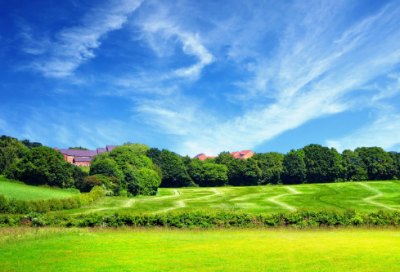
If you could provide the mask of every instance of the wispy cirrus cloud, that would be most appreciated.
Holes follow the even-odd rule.
[[[311,120],[342,112],[356,107],[362,108],[378,95],[388,96],[388,92],[381,93],[377,90],[362,90],[377,78],[391,72],[400,61],[400,51],[396,44],[400,37],[400,8],[393,2],[381,10],[354,23],[347,27],[339,21],[343,19],[342,14],[347,7],[343,1],[315,1],[305,4],[301,1],[296,1],[291,8],[292,14],[286,14],[285,27],[281,34],[276,34],[279,38],[278,46],[273,49],[274,55],[269,51],[249,53],[250,48],[244,44],[244,53],[249,54],[250,60],[242,57],[236,59],[242,65],[249,67],[250,79],[235,82],[239,89],[225,94],[233,100],[248,101],[242,115],[234,117],[227,121],[204,117],[209,109],[196,102],[191,103],[184,99],[182,104],[176,102],[173,107],[167,102],[164,107],[160,99],[144,101],[136,109],[161,130],[169,130],[171,122],[184,129],[177,129],[174,125],[171,132],[183,138],[178,148],[179,152],[193,155],[201,151],[208,150],[212,155],[224,150],[253,148],[284,132],[298,127]],[[235,42],[235,54],[240,56],[240,45]],[[268,103],[260,102],[267,98],[273,101]],[[196,109],[195,114],[187,109]],[[352,95],[356,92],[360,93],[356,96]],[[219,44],[225,45],[226,41]]]
[[[129,15],[139,7],[143,0],[114,0],[109,2],[104,6],[92,10],[83,17],[80,25],[64,29],[56,33],[54,40],[46,36],[35,40],[32,30],[29,26],[24,26],[20,34],[24,40],[23,51],[36,56],[35,60],[28,66],[40,72],[47,77],[52,77],[59,78],[69,76],[83,63],[95,57],[94,50],[101,45],[101,38],[111,31],[120,29],[127,20]]]

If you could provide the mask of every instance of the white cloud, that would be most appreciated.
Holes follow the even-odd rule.
[[[82,64],[95,56],[94,49],[98,48],[101,44],[100,39],[105,36],[108,32],[115,30],[120,29],[127,20],[129,15],[140,6],[142,0],[115,0],[110,2],[105,6],[91,11],[85,15],[80,26],[63,29],[57,33],[54,42],[48,39],[34,40],[29,28],[24,28],[21,34],[25,39],[25,45],[23,49],[26,52],[35,55],[41,55],[29,66],[49,77],[62,77],[69,76]]]
[[[198,79],[203,68],[214,61],[214,57],[203,44],[199,34],[189,29],[191,27],[178,23],[171,14],[175,12],[174,8],[169,9],[165,3],[157,2],[152,8],[150,16],[142,17],[136,20],[135,24],[141,28],[142,34],[142,38],[146,40],[151,47],[157,52],[160,57],[171,55],[173,50],[169,47],[175,45],[174,38],[181,44],[183,52],[188,55],[194,56],[198,59],[195,64],[177,69],[170,74],[170,76],[184,77],[193,80],[197,80]]]
[[[280,42],[272,55],[268,52],[247,53],[252,49],[245,44],[242,52],[259,58],[249,61],[242,57],[236,59],[239,66],[249,64],[249,72],[255,74],[251,79],[237,83],[244,91],[226,94],[233,100],[247,101],[243,116],[232,117],[229,121],[221,121],[198,102],[180,98],[171,103],[156,99],[143,101],[137,109],[147,121],[160,129],[179,136],[181,141],[176,148],[179,153],[193,155],[207,150],[214,155],[224,150],[250,149],[284,132],[298,127],[311,120],[342,112],[355,107],[361,108],[372,103],[374,99],[381,99],[396,94],[398,90],[379,92],[379,90],[366,90],[365,86],[370,86],[372,80],[393,70],[400,61],[400,49],[397,45],[400,38],[400,14],[399,7],[391,5],[345,29],[338,26],[346,25],[338,22],[347,6],[344,1],[312,2],[312,5],[298,1],[287,17],[290,21],[286,22],[286,28],[280,34]],[[161,29],[167,37],[179,33],[177,25],[157,22],[148,24],[148,29],[153,29],[155,33]],[[240,44],[235,43],[235,54],[240,56]],[[264,98],[273,98],[273,103],[263,104]],[[360,94],[353,97],[352,92],[363,90]]]
[[[340,151],[347,149],[353,150],[358,147],[367,147],[378,146],[383,148],[388,151],[396,145],[400,143],[400,138],[397,136],[400,135],[400,114],[385,114],[377,119],[371,124],[369,124],[340,139],[329,140],[326,142],[329,147],[334,147]]]

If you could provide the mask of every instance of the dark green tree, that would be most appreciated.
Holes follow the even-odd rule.
[[[152,161],[153,163],[157,165],[161,168],[162,168],[161,150],[160,150],[157,148],[152,148],[148,150],[147,149],[146,156],[149,157]]]
[[[186,167],[191,178],[195,183],[202,187],[213,187],[226,186],[228,183],[228,169],[226,165],[219,164],[215,164],[214,161],[207,160],[201,161],[197,158],[196,158],[186,163]]]
[[[38,185],[45,184],[52,186],[57,186],[63,188],[68,188],[75,187],[76,178],[80,176],[82,177],[86,175],[81,169],[66,162],[60,152],[49,147],[41,146],[32,149],[24,155],[23,159],[15,164],[6,171],[6,177],[12,179],[24,181],[25,183]]]
[[[163,187],[192,187],[196,185],[191,179],[180,156],[176,154],[164,149],[161,154],[162,164],[162,171],[163,179],[161,185]]]
[[[23,157],[25,153],[29,151],[27,147],[22,144],[18,139],[3,135],[3,136],[0,137],[0,174],[3,174],[5,170],[7,170],[11,165],[15,163]]]
[[[24,145],[29,149],[31,149],[37,147],[42,146],[42,144],[38,142],[31,142],[28,140],[23,140],[21,141],[23,145]]]
[[[228,152],[224,152],[226,151],[222,152],[215,158],[215,163],[218,164],[228,165],[230,161],[234,160],[235,158]]]
[[[93,162],[92,163],[90,169],[90,176],[99,174],[110,177],[115,177],[119,179],[120,181],[124,180],[124,177],[122,171],[118,168],[118,164],[113,160],[109,158],[105,158],[107,159],[100,160]]]
[[[282,181],[280,177],[282,173],[283,169],[282,162],[283,164],[284,155],[276,152],[272,152],[268,153],[257,153],[253,155],[253,159],[258,161],[259,166],[262,172],[261,180],[261,184],[278,184]]]
[[[305,156],[304,160],[306,165],[307,173],[307,181],[310,183],[320,183],[333,182],[337,179],[340,178],[343,172],[342,161],[341,155],[333,148],[330,149],[317,144],[312,144],[304,147],[303,149]]]
[[[262,172],[258,165],[256,160],[251,158],[246,160],[242,159],[237,159],[231,160],[228,164],[228,181],[230,185],[239,186],[249,186],[260,185]]]
[[[357,181],[366,180],[368,179],[368,175],[366,167],[364,163],[358,154],[350,150],[344,150],[342,153],[343,176],[343,179],[347,181]]]
[[[358,148],[354,151],[359,155],[366,167],[368,172],[368,180],[381,180],[394,179],[396,172],[396,168],[392,158],[389,154],[379,147],[361,147],[363,148]]]
[[[305,161],[304,162],[305,156],[304,151],[300,149],[296,151],[292,150],[287,154],[284,157],[282,164],[282,169],[283,167],[281,178],[283,184],[301,184],[305,182],[306,178],[306,173],[307,173]]]

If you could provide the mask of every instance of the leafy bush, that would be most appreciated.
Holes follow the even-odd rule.
[[[362,213],[355,210],[347,210],[343,211],[331,210],[324,210],[316,211],[304,210],[284,213],[258,214],[253,214],[245,212],[201,210],[195,210],[193,211],[178,211],[167,213],[159,213],[155,214],[145,213],[118,212],[113,214],[107,214],[97,213],[74,215],[63,215],[30,213],[26,216],[16,215],[0,215],[0,226],[4,227],[9,226],[19,226],[23,221],[28,219],[32,221],[32,226],[67,227],[92,227],[96,226],[109,227],[127,226],[148,227],[202,228],[266,228],[289,227],[302,229],[307,228],[332,227],[366,226],[366,227],[381,226],[399,226],[400,222],[400,211],[381,211],[369,213]]]
[[[81,187],[81,191],[84,192],[90,192],[92,188],[96,186],[100,186],[103,185],[102,181],[96,176],[89,176],[84,178]]]
[[[87,194],[82,194],[74,196],[70,198],[59,199],[39,200],[34,200],[30,201],[20,200],[13,199],[9,200],[2,195],[0,195],[0,214],[24,214],[32,212],[41,213],[45,213],[50,211],[54,211],[77,208],[82,206],[87,205],[97,200],[105,195],[104,190],[100,187],[96,186]]]

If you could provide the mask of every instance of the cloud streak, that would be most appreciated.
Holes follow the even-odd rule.
[[[30,67],[48,77],[60,78],[72,75],[75,70],[82,64],[95,57],[94,50],[101,45],[101,38],[111,31],[120,29],[127,20],[129,15],[137,9],[143,0],[115,0],[110,2],[105,6],[93,10],[87,13],[82,20],[81,25],[74,27],[64,29],[56,33],[54,41],[47,38],[36,40],[32,37],[32,32],[29,27],[25,27],[21,33],[25,41],[25,45],[23,49],[26,53],[38,56],[30,65]]]

